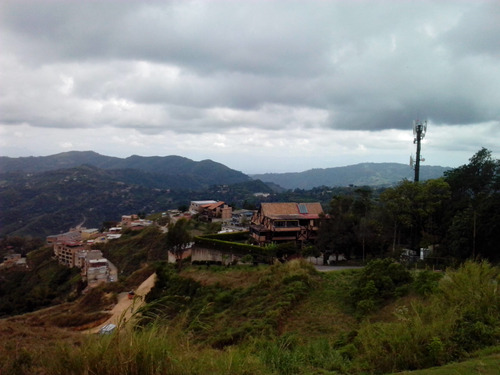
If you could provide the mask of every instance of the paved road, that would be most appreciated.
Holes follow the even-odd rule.
[[[152,274],[149,278],[144,281],[135,291],[135,299],[129,300],[127,291],[119,294],[118,302],[111,311],[112,316],[103,324],[88,331],[88,333],[97,333],[101,327],[110,323],[117,325],[123,324],[129,321],[133,317],[133,313],[139,309],[144,303],[144,297],[151,289],[154,285],[156,278],[156,274]]]

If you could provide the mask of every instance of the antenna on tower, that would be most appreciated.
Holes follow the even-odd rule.
[[[425,159],[421,157],[420,153],[421,149],[421,141],[425,136],[427,129],[427,121],[414,120],[413,124],[414,144],[417,144],[416,156],[415,161],[415,168],[414,166],[415,173],[414,182],[418,182],[419,180],[420,165],[420,161],[425,161]],[[412,156],[410,160],[410,165],[412,165]]]

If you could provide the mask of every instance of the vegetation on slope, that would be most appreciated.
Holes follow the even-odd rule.
[[[411,179],[413,171],[406,164],[390,163],[361,163],[355,165],[322,169],[318,168],[301,172],[289,173],[269,173],[252,175],[252,177],[277,184],[287,189],[310,189],[320,186],[344,186],[353,185],[362,186],[366,185],[371,186],[390,186],[403,179]],[[450,168],[435,166],[427,166],[425,165],[421,167],[421,178],[424,180],[442,177],[444,172]]]
[[[112,335],[86,337],[78,347],[63,346],[49,349],[55,353],[48,362],[32,353],[30,370],[42,369],[45,374],[206,374],[377,374],[429,367],[469,358],[475,350],[500,344],[500,298],[497,292],[499,269],[485,262],[468,262],[458,269],[450,270],[441,278],[431,277],[433,273],[415,274],[407,282],[406,297],[400,297],[395,293],[385,299],[378,308],[355,317],[356,308],[351,298],[352,292],[363,285],[362,281],[371,271],[356,270],[319,274],[306,263],[294,261],[269,267],[203,268],[193,267],[179,273],[167,266],[158,266],[159,283],[148,297],[149,304],[141,313],[140,325],[133,329],[123,328]],[[379,294],[384,294],[385,286],[380,284],[375,287]],[[382,281],[386,275],[375,274]],[[498,353],[498,347],[488,354]]]
[[[52,248],[44,247],[29,253],[27,259],[30,270],[15,268],[5,269],[0,272],[0,317],[28,312],[44,307],[61,303],[69,299],[75,299],[82,285],[79,269],[72,269],[59,265],[57,261],[52,258]]]

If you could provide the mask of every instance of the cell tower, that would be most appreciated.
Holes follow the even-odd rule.
[[[420,165],[420,161],[425,161],[425,159],[421,157],[421,141],[425,136],[427,128],[427,121],[414,120],[413,124],[414,144],[417,144],[416,157],[414,162],[414,169],[415,173],[414,182],[418,182],[419,180]],[[413,163],[413,159],[411,156],[410,161],[411,166]]]

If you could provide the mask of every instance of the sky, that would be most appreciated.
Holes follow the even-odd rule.
[[[413,120],[427,121],[427,132],[422,143],[423,165],[461,166],[482,147],[488,148],[497,159],[500,155],[500,1],[408,1],[312,1],[87,1],[1,0],[0,5],[0,155],[13,157],[49,155],[72,150],[89,151],[116,157],[180,155],[197,161],[210,159],[246,173],[293,172],[371,162],[409,163],[410,155],[415,155]]]

